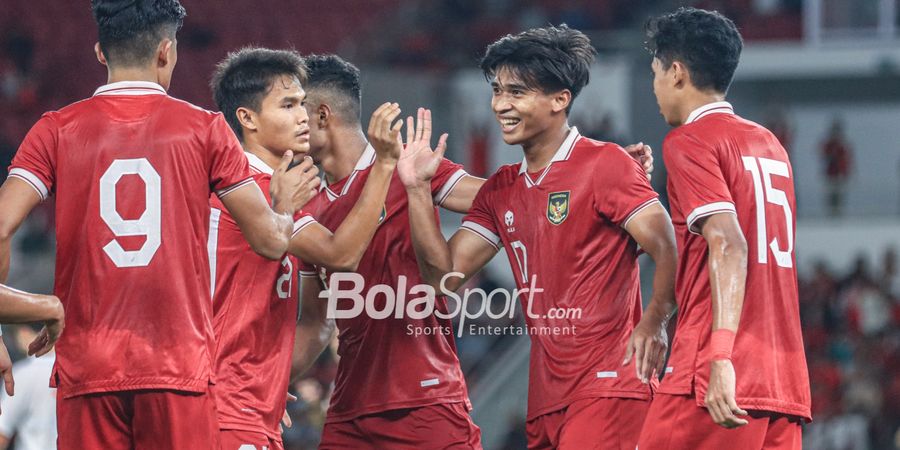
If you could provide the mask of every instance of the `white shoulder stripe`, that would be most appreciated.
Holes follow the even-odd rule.
[[[449,196],[452,191],[455,187],[464,177],[468,176],[467,172],[463,169],[459,169],[451,175],[436,194],[433,197],[434,204],[440,206]]]
[[[730,202],[713,202],[696,208],[690,213],[686,220],[689,231],[695,234],[701,234],[693,228],[695,223],[698,219],[719,213],[728,212],[737,214],[734,204]]]
[[[312,224],[316,222],[312,216],[303,216],[295,221],[293,226],[293,230],[292,237],[297,235],[301,230]]]
[[[16,167],[9,171],[9,176],[18,178],[28,183],[31,187],[35,189],[41,198],[42,201],[47,199],[49,194],[49,190],[46,185],[42,182],[40,178],[25,169]]]
[[[483,226],[477,223],[470,221],[465,221],[461,226],[461,228],[474,233],[482,238],[498,250],[502,245],[500,237]]]

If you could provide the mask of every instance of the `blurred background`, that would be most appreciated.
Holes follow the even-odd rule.
[[[729,98],[738,114],[768,126],[788,149],[794,168],[798,208],[796,252],[800,274],[800,304],[812,386],[814,422],[804,428],[805,448],[832,450],[900,449],[900,280],[897,251],[900,246],[900,0],[331,0],[327,1],[271,0],[220,2],[181,0],[189,14],[179,35],[179,59],[170,94],[208,108],[214,107],[207,83],[215,64],[230,51],[249,44],[294,49],[304,54],[334,52],[362,68],[364,121],[382,101],[398,101],[407,112],[420,105],[433,109],[436,129],[451,133],[449,156],[475,175],[488,176],[500,165],[521,160],[521,150],[504,145],[489,107],[490,89],[476,65],[486,46],[503,35],[538,26],[566,23],[587,33],[600,53],[589,85],[575,102],[570,122],[588,137],[625,144],[641,141],[654,147],[657,162],[652,185],[665,198],[666,175],[659,148],[668,128],[657,111],[651,84],[650,57],[643,49],[642,24],[651,16],[687,5],[719,10],[736,22],[747,42]],[[97,35],[87,0],[0,1],[0,165],[7,167],[22,137],[42,113],[90,96],[107,76],[92,54]],[[525,449],[524,419],[529,339],[522,336],[463,336],[457,342],[485,449]],[[1,398],[0,449],[19,435],[35,433],[52,444],[52,393],[43,381],[49,378],[49,364],[21,359],[16,369],[39,381],[26,388],[19,382],[16,399]],[[20,289],[51,292],[54,262],[52,199],[35,211],[17,235],[9,284]],[[288,450],[316,447],[338,359],[333,350],[326,352],[307,377],[292,387],[301,399],[289,406],[295,425],[284,434]],[[475,282],[484,289],[514,286],[505,256],[497,257]],[[34,331],[7,327],[3,335],[11,352]],[[459,215],[444,214],[445,233],[451,234],[459,224]],[[646,289],[653,269],[648,257],[642,264]]]

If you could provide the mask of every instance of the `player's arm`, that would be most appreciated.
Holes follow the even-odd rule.
[[[674,286],[677,262],[677,254],[674,231],[669,215],[659,202],[655,202],[635,213],[625,224],[625,229],[654,261],[656,266],[653,281],[652,298],[643,315],[641,320],[635,328],[626,348],[626,355],[622,365],[628,364],[634,358],[637,375],[644,383],[648,383],[654,371],[657,375],[662,373],[668,346],[667,325],[676,309]]]
[[[23,179],[16,177],[8,177],[0,189],[0,208],[3,212],[0,216],[0,283],[5,283],[8,277],[10,262],[11,243],[13,236],[28,215],[42,200],[41,195]]]
[[[449,243],[445,240],[436,221],[431,190],[431,180],[442,160],[446,147],[447,134],[442,135],[435,150],[431,150],[430,142],[431,134],[431,110],[419,109],[419,122],[414,135],[410,133],[411,126],[407,128],[407,143],[398,165],[398,173],[407,191],[412,243],[416,253],[421,274],[426,282],[436,289],[446,288],[450,290],[457,290],[468,277],[480,270],[497,252],[498,248],[470,232],[461,230],[454,234]],[[441,282],[444,276],[453,272],[461,273],[460,277],[450,277],[442,287]],[[470,206],[473,200],[468,200]]]
[[[441,205],[444,209],[463,214],[467,213],[471,207],[476,195],[486,180],[482,178],[469,175],[465,175],[455,186]]]
[[[272,204],[271,208],[257,183],[250,183],[231,192],[220,198],[222,202],[239,227],[243,235],[253,250],[260,255],[270,259],[276,260],[282,257],[287,249],[293,230],[293,214],[314,195],[319,181],[316,176],[317,172],[311,159],[307,158],[294,168],[288,169],[293,157],[291,152],[286,152],[273,174],[270,185]]]
[[[376,158],[360,197],[350,212],[333,234],[325,227],[317,223],[308,226],[291,239],[289,252],[303,259],[307,263],[325,267],[332,271],[339,272],[355,271],[377,229],[392,176],[402,149],[400,130],[403,124],[402,120],[393,123],[401,111],[396,103],[384,103],[373,113],[368,132],[370,141],[376,152]]]
[[[709,249],[708,261],[712,302],[712,336],[709,386],[707,392],[705,403],[714,421],[725,428],[733,428],[748,424],[747,420],[741,419],[736,415],[747,415],[746,411],[741,410],[737,405],[735,399],[735,388],[736,378],[734,368],[731,362],[731,354],[735,337],[741,317],[744,298],[748,256],[747,244],[734,213],[720,213],[698,220],[696,227],[700,229]]]
[[[336,329],[334,320],[327,317],[327,301],[318,297],[322,287],[314,276],[303,276],[301,286],[301,310],[300,319],[296,328],[291,370],[291,383],[296,382],[314,363],[318,357],[327,347],[333,336]]]

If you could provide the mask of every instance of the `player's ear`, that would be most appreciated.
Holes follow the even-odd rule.
[[[105,55],[104,55],[100,46],[99,42],[97,42],[94,47],[95,53],[97,59],[102,65],[107,66],[107,61]]]
[[[686,66],[681,62],[676,60],[672,62],[671,68],[667,71],[667,76],[670,76],[673,84],[677,88],[683,88],[690,80],[690,75],[688,71]]]
[[[165,67],[171,64],[174,65],[176,56],[175,51],[175,44],[173,40],[167,38],[162,40],[158,46],[157,53],[157,67]]]
[[[568,89],[564,89],[553,95],[552,102],[552,112],[557,113],[566,110],[570,104],[572,100],[572,93]]]
[[[257,119],[255,112],[245,107],[240,107],[235,112],[236,116],[242,127],[242,128],[253,131],[256,131],[258,127],[256,123]]]
[[[314,116],[310,119],[316,121],[318,128],[322,129],[326,128],[333,118],[333,113],[329,105],[325,103],[320,103],[316,108],[314,112]]]

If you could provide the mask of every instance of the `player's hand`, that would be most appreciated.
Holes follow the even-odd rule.
[[[632,144],[625,147],[626,152],[633,158],[641,164],[647,175],[648,181],[651,180],[654,167],[653,163],[654,159],[652,153],[652,148],[648,145],[646,145],[642,142],[636,144]]]
[[[370,120],[368,130],[368,138],[376,153],[376,160],[383,163],[396,165],[400,157],[403,147],[400,131],[403,125],[403,121],[399,120],[395,121],[401,113],[398,103],[384,103],[374,111]]]
[[[294,156],[291,151],[286,151],[279,165],[273,173],[270,183],[270,193],[273,204],[273,208],[276,212],[291,214],[301,209],[318,191],[319,180],[318,171],[310,157],[306,156],[298,164],[291,166]]]
[[[292,426],[292,421],[288,413],[286,408],[281,421],[282,429],[282,433],[284,428],[284,427],[291,428]],[[288,392],[287,395],[287,402],[292,402],[297,401],[297,397],[293,395]]]
[[[33,355],[37,357],[40,357],[48,353],[53,347],[61,335],[65,326],[64,314],[55,319],[45,321],[44,326],[36,338],[29,344],[27,352],[29,356]],[[59,302],[59,298],[53,297],[56,302]]]
[[[633,357],[635,361],[636,376],[644,383],[649,383],[652,376],[658,376],[662,373],[668,346],[668,339],[666,327],[667,322],[652,318],[650,314],[645,314],[633,331],[626,346],[626,353],[622,365],[627,365]]]
[[[737,417],[737,415],[747,416],[749,414],[737,406],[735,399],[735,393],[736,375],[731,361],[726,359],[711,361],[710,370],[709,385],[705,400],[705,404],[715,423],[727,429],[736,428],[748,424],[747,420]]]
[[[431,113],[429,109],[419,108],[417,113],[418,117],[415,122],[412,117],[407,117],[407,142],[397,166],[398,174],[402,182],[407,189],[423,187],[430,189],[430,182],[437,170],[444,156],[448,134],[442,134],[435,149],[431,149],[432,124]]]
[[[14,396],[14,382],[12,370],[12,363],[5,344],[0,338],[0,376],[2,376],[6,392],[10,396]]]

